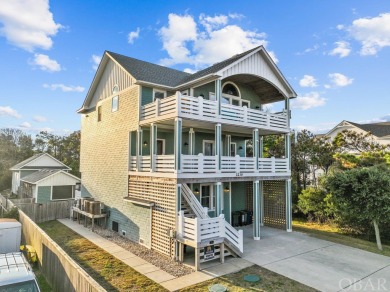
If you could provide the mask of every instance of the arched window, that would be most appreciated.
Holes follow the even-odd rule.
[[[240,96],[239,92],[237,88],[234,84],[230,83],[226,83],[223,87],[222,89],[222,93],[225,94],[226,94],[239,97]]]

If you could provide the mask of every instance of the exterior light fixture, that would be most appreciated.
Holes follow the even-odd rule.
[[[194,191],[195,194],[199,194],[199,189],[197,188],[195,188]]]
[[[186,147],[189,145],[186,141],[184,144],[185,148]]]
[[[145,140],[143,144],[144,147],[148,146],[148,144],[146,140]]]
[[[229,192],[230,191],[229,187],[225,187],[224,190],[224,192]]]
[[[241,150],[244,148],[241,146],[240,145],[238,149]]]

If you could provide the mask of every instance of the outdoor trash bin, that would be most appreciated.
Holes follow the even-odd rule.
[[[234,211],[236,212],[232,212],[232,223],[233,223],[232,225],[236,227],[236,226],[240,226],[241,224],[241,213],[238,211]]]
[[[253,223],[253,213],[252,211],[248,211],[247,214],[247,225],[249,225]]]
[[[248,211],[244,210],[242,210],[241,212],[240,210],[241,218],[241,226],[247,225],[247,215]]]

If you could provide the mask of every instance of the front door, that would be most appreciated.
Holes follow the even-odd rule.
[[[158,139],[157,142],[157,155],[165,155],[164,142],[164,140],[160,139]]]
[[[212,156],[216,155],[214,153],[214,141],[204,140],[203,143],[203,154],[206,156]]]

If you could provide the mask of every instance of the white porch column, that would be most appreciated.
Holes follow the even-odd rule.
[[[231,135],[226,135],[226,148],[225,146],[226,151],[225,155],[230,157],[231,155],[230,149],[231,145],[230,146],[231,142]]]
[[[216,164],[217,162],[217,171],[220,172],[221,168],[222,144],[222,133],[221,124],[216,124],[215,129],[215,154],[217,159]]]
[[[136,164],[137,172],[140,172],[142,168],[141,166],[142,152],[142,140],[143,136],[142,129],[140,126],[137,130],[136,145]]]
[[[253,182],[253,234],[254,240],[260,240],[260,226],[261,222],[260,217],[261,219],[260,210],[260,195],[259,180],[257,180]]]
[[[215,185],[216,195],[216,209],[215,207],[216,213],[216,217],[218,217],[221,213],[222,215],[223,209],[223,195],[222,184],[221,182],[217,182]]]
[[[288,134],[285,134],[285,157],[288,161],[288,171],[291,171],[291,137],[290,133],[286,133]]]
[[[155,170],[156,161],[155,161],[157,153],[157,125],[153,123],[150,126],[150,159],[151,163],[150,168],[150,172],[154,172]]]
[[[264,152],[264,146],[263,144],[264,140],[264,136],[259,136],[259,158],[263,158]]]
[[[253,144],[253,156],[255,159],[255,170],[257,171],[259,168],[259,131],[258,129],[254,129],[253,132],[252,142]]]
[[[286,97],[285,100],[285,109],[287,113],[287,127],[290,128],[290,121],[291,117],[290,112],[290,101],[289,97]]]
[[[195,132],[192,127],[191,129],[190,127],[189,136],[189,153],[187,154],[191,155],[195,155]]]
[[[177,218],[180,214],[181,208],[181,184],[177,184],[176,191],[176,214]],[[180,261],[181,259],[181,251],[180,244],[176,239],[175,243],[175,247],[176,261]],[[179,224],[182,224],[182,222],[179,222],[178,218],[176,221],[176,232],[178,232],[180,228],[179,229]]]
[[[222,95],[222,92],[221,79],[217,79],[215,82],[215,92],[216,100],[218,104],[218,116],[222,115],[221,114]]]
[[[180,118],[175,118],[174,127],[174,146],[175,166],[175,171],[176,173],[180,173],[181,169],[181,161],[182,149],[181,151],[182,145],[182,119]]]
[[[260,226],[264,226],[264,200],[263,185],[263,181],[259,181],[259,186],[260,202]]]
[[[287,232],[292,232],[292,203],[291,184],[291,179],[287,179],[289,180],[286,180],[285,185],[286,191],[285,189],[286,195],[286,228]]]

